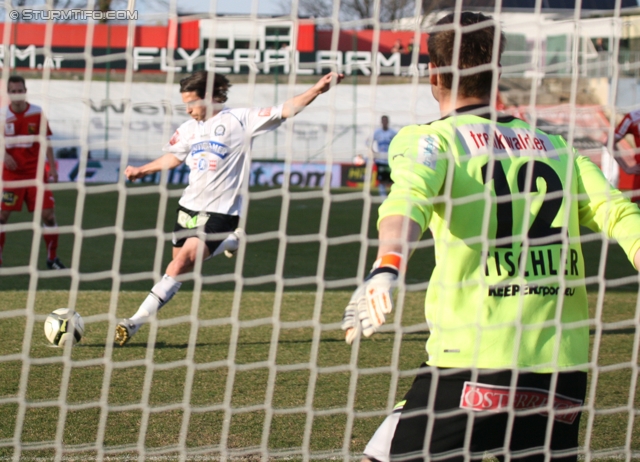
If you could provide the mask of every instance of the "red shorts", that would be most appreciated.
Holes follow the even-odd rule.
[[[23,202],[26,202],[28,211],[32,213],[35,209],[36,201],[37,187],[32,187],[9,189],[4,189],[2,192],[2,200],[0,204],[0,210],[17,211],[22,211]],[[52,192],[46,189],[45,188],[42,209],[49,209],[54,207],[55,201]]]

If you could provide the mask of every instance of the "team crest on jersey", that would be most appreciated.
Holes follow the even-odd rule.
[[[219,125],[215,128],[214,132],[215,136],[222,136],[224,135],[226,130],[224,125]]]
[[[430,168],[435,170],[437,164],[439,149],[439,141],[437,137],[432,135],[426,135],[428,136],[421,137],[419,141],[418,154],[417,161],[422,164]]]
[[[206,158],[205,157],[201,157],[197,162],[197,170],[200,171],[204,171],[208,170],[208,162]]]
[[[2,203],[8,206],[13,206],[16,204],[17,200],[17,196],[12,192],[10,192],[4,191],[2,195]]]
[[[5,126],[5,135],[10,136],[16,135],[15,134],[15,127],[14,123],[6,123]]]
[[[28,123],[28,128],[27,126],[28,134],[36,134],[37,132],[37,124],[35,123]]]
[[[204,153],[208,153],[213,154],[223,159],[226,157],[229,152],[229,148],[224,144],[215,141],[209,140],[207,141],[203,141],[193,144],[191,150],[191,155],[193,156]]]
[[[264,117],[268,117],[272,114],[271,113],[272,108],[270,107],[268,108],[264,108],[260,109],[259,114],[259,116]]]

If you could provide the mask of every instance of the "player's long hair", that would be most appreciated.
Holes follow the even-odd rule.
[[[431,62],[438,68],[451,67],[456,43],[456,33],[461,33],[457,62],[457,69],[466,70],[492,63],[496,30],[492,18],[481,13],[464,12],[460,13],[460,22],[454,25],[455,17],[454,12],[437,21],[435,29],[430,35],[428,41],[428,49]],[[485,97],[490,94],[494,71],[490,69],[459,76],[458,93],[466,97]],[[453,72],[439,69],[442,85],[451,90],[453,82]],[[500,32],[498,64],[505,46],[505,36]],[[479,27],[474,25],[487,21],[486,27]]]
[[[207,92],[207,85],[208,71],[198,71],[180,81],[180,93],[195,91],[199,98],[204,99]],[[227,94],[231,85],[228,79],[224,75],[218,74],[213,74],[213,93],[212,97],[218,102],[223,103],[227,101]]]

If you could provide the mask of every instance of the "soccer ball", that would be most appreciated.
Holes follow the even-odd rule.
[[[45,320],[44,329],[46,338],[54,345],[62,347],[65,343],[70,341],[74,344],[80,341],[84,333],[84,323],[80,314],[68,308],[59,308],[51,313]]]

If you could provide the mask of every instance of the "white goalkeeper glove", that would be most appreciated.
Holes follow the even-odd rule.
[[[402,255],[395,253],[388,253],[376,261],[371,272],[359,288],[354,293],[344,313],[341,327],[345,332],[345,341],[350,345],[361,332],[366,337],[373,335],[386,321],[385,315],[390,314],[393,308],[392,291],[395,287],[402,261]]]

